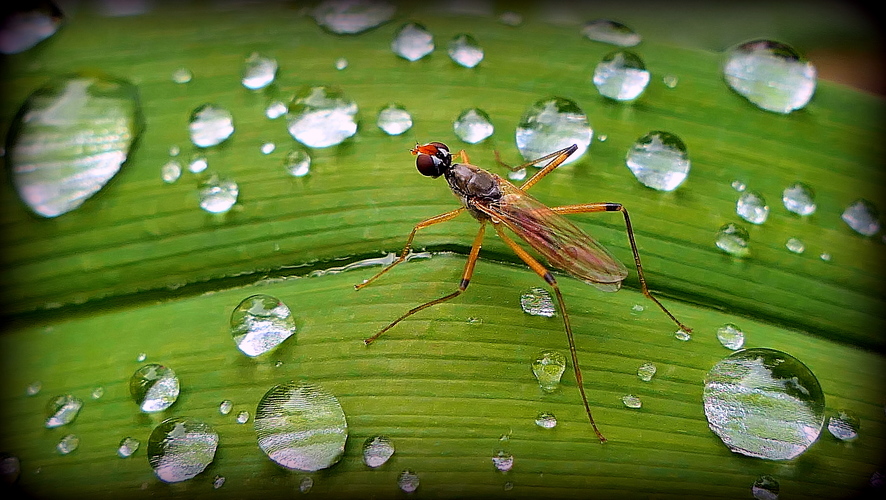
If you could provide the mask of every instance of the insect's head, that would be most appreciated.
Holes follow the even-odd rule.
[[[417,155],[416,162],[416,166],[421,174],[435,178],[443,174],[446,170],[450,168],[452,159],[449,148],[445,144],[438,142],[433,142],[423,145],[418,145],[410,151],[412,154]]]

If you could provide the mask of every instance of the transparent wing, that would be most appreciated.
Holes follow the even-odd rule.
[[[552,265],[586,281],[596,284],[617,284],[624,280],[628,273],[626,267],[590,236],[565,218],[557,214],[536,199],[500,177],[496,176],[502,196],[499,202],[486,202],[480,201],[476,203],[478,209],[503,224],[525,241]]]

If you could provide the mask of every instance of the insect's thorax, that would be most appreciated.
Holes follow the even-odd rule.
[[[443,174],[447,181],[452,191],[475,218],[487,220],[488,216],[476,209],[474,205],[478,202],[487,204],[499,201],[502,195],[495,175],[475,166],[467,164],[455,164]]]

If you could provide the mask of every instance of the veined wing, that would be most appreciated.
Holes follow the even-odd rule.
[[[543,256],[552,265],[586,281],[597,284],[617,284],[624,280],[628,273],[624,265],[610,254],[608,250],[571,222],[514,185],[497,176],[502,197],[499,202],[475,201],[476,208],[492,217],[495,222],[499,221],[525,241]]]

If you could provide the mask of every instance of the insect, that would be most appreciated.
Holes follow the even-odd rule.
[[[463,150],[453,156],[445,143],[433,142],[412,148],[411,153],[416,156],[416,166],[420,173],[433,178],[444,177],[453,193],[462,202],[462,207],[425,219],[414,226],[399,257],[371,278],[354,287],[358,290],[368,285],[406,259],[416,233],[420,230],[452,219],[466,211],[480,223],[480,228],[474,240],[458,287],[454,292],[412,308],[374,335],[363,341],[367,346],[403,320],[422,310],[455,298],[466,290],[472,277],[487,225],[491,224],[501,240],[553,289],[562,315],[577,385],[592,428],[601,442],[607,441],[595,423],[585,392],[570,320],[556,279],[550,271],[509,236],[503,229],[510,230],[541,255],[552,265],[575,277],[605,290],[616,291],[628,274],[626,267],[590,236],[561,215],[566,214],[601,212],[622,212],[642,292],[684,331],[691,332],[649,292],[643,272],[630,218],[626,209],[620,203],[593,203],[548,207],[525,192],[555,169],[577,150],[576,144],[516,167],[508,167],[516,170],[543,162],[548,163],[519,187],[495,174],[470,164],[467,153]]]

